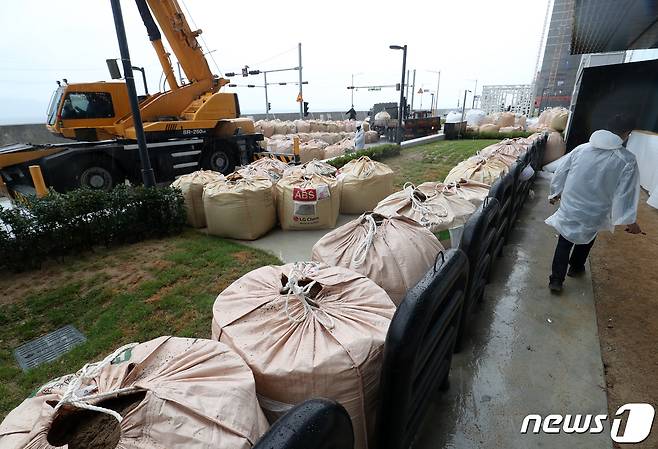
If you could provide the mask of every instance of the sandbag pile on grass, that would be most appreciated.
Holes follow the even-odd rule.
[[[220,173],[208,170],[200,170],[187,174],[183,175],[172,182],[171,186],[178,188],[182,191],[184,199],[187,216],[187,221],[189,225],[195,228],[202,228],[206,226],[206,222],[202,197],[204,187],[209,183],[222,180],[225,177]]]
[[[283,230],[302,230],[335,228],[340,208],[340,198],[341,186],[335,178],[316,174],[308,175],[291,174],[283,177],[276,185],[276,200],[279,220]]]
[[[394,172],[385,164],[372,160],[365,155],[357,159],[350,161],[341,168],[338,178],[342,183],[341,202],[341,213],[350,214],[360,214],[364,212],[373,210],[379,202],[393,192]]]

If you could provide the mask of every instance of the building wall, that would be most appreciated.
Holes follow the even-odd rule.
[[[570,54],[571,39],[574,7],[575,0],[554,0],[553,10],[541,69],[537,80],[535,96],[535,105],[540,111],[548,107],[560,106],[569,107],[578,70],[581,56]]]

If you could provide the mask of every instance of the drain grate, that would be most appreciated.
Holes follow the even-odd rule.
[[[86,341],[86,337],[72,325],[68,325],[37,338],[18,347],[14,351],[14,356],[17,362],[23,371],[27,371],[40,365],[57,359],[69,351],[77,345]]]

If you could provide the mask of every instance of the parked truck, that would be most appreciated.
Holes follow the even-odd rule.
[[[212,74],[197,38],[202,30],[191,30],[177,0],[135,0],[149,37],[164,72],[170,90],[140,97],[139,106],[147,142],[148,153],[158,182],[170,181],[179,175],[202,168],[229,174],[237,165],[245,164],[265,155],[258,144],[264,137],[255,131],[253,120],[240,117],[240,108],[237,94],[220,91],[230,81]],[[64,80],[58,84],[47,109],[47,129],[54,134],[71,139],[76,142],[44,145],[16,144],[0,147],[0,176],[10,188],[31,183],[28,166],[40,165],[47,185],[62,190],[84,187],[106,190],[127,180],[133,183],[141,183],[141,168],[126,84],[122,81],[78,83],[68,83]],[[164,47],[161,30],[188,81],[184,85],[176,79],[170,58]]]

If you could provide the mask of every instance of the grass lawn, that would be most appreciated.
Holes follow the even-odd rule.
[[[126,343],[144,341],[163,335],[210,338],[211,308],[215,298],[221,291],[240,276],[260,266],[281,263],[274,256],[222,239],[206,236],[196,231],[188,230],[174,238],[148,241],[107,250],[103,249],[75,258],[49,262],[40,270],[17,274],[3,273],[0,283],[0,420],[37,387],[56,377],[76,371],[86,363],[98,360],[116,348]],[[58,360],[23,373],[14,360],[12,351],[16,346],[67,324],[72,324],[84,333],[88,340]]]
[[[396,172],[395,185],[400,188],[407,182],[411,182],[416,185],[428,181],[442,181],[452,168],[465,159],[473,155],[478,151],[501,140],[445,140],[401,150],[401,154],[382,161]]]

